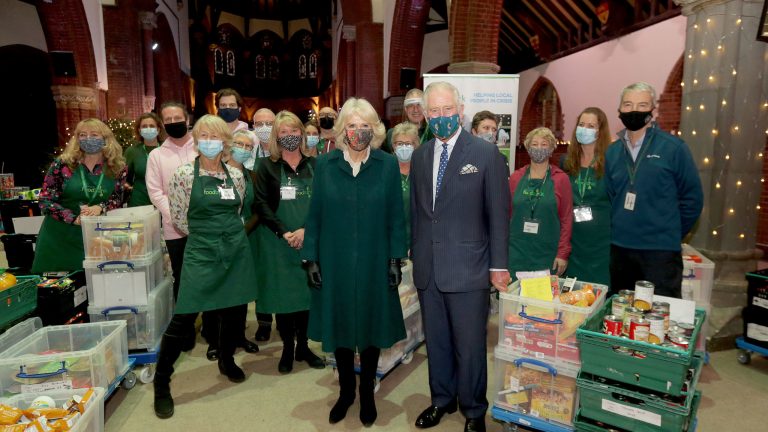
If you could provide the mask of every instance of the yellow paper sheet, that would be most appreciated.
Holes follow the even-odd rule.
[[[521,297],[531,298],[546,301],[552,301],[553,299],[550,278],[549,276],[540,277],[527,279],[523,279],[520,281],[521,285]]]

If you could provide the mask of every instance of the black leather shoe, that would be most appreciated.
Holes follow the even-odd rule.
[[[339,398],[332,408],[329,415],[329,423],[334,424],[344,419],[350,406],[354,403],[354,395],[350,398],[348,397],[340,396]]]
[[[295,354],[295,361],[306,361],[308,365],[312,368],[317,369],[323,369],[326,365],[324,360],[313,353],[307,348],[297,348]]]
[[[464,432],[486,432],[485,420],[483,416],[478,418],[472,418],[474,419],[467,418],[465,423]]]
[[[166,419],[172,417],[174,413],[174,402],[170,394],[170,393],[160,395],[156,393],[154,399],[154,410],[157,417],[161,419]]]
[[[415,427],[423,429],[430,428],[436,426],[440,421],[443,415],[447,413],[454,413],[457,409],[457,405],[455,402],[444,407],[438,407],[433,405],[424,410],[418,417],[415,423]]]
[[[259,351],[259,346],[256,344],[244,338],[240,346],[248,353],[258,353]]]
[[[227,361],[220,359],[218,361],[218,366],[220,373],[226,376],[231,382],[235,383],[239,383],[244,382],[246,378],[244,373],[242,369],[236,365],[233,359],[230,359]]]
[[[213,345],[209,345],[208,350],[207,348],[206,356],[209,361],[215,361],[219,359],[217,347],[216,349]]]
[[[269,340],[270,338],[271,332],[271,328],[272,327],[259,325],[257,330],[255,334],[255,340],[257,341],[264,342]]]

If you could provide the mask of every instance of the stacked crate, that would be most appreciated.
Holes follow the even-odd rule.
[[[703,309],[708,316],[711,312],[711,296],[713,288],[715,264],[705,256],[689,245],[687,244],[682,244],[682,248],[683,268],[681,293],[682,299],[694,301],[697,307]],[[699,351],[706,352],[706,343],[709,336],[714,333],[714,329],[710,328],[710,323],[705,321],[697,347]]]
[[[86,256],[83,265],[85,271],[89,302],[88,313],[92,322],[123,320],[127,321],[128,337],[128,349],[133,350],[154,350],[159,344],[160,338],[172,316],[173,310],[172,279],[166,275],[161,243],[160,213],[151,206],[122,209],[111,212],[107,216],[87,217],[82,218],[82,228]]]
[[[672,431],[694,431],[696,413],[702,395],[695,388],[704,362],[701,354],[696,354],[696,342],[700,336],[707,312],[700,308],[695,311],[694,328],[687,348],[656,344],[603,333],[603,317],[612,313],[612,298],[577,330],[577,338],[580,344],[581,368],[577,382],[580,395],[580,406],[576,422],[577,430],[622,430],[643,432]]]
[[[746,278],[748,282],[748,291],[747,306],[743,309],[744,331],[744,340],[748,343],[755,345],[760,348],[768,348],[768,269],[764,269],[758,271],[747,273]]]
[[[572,430],[574,416],[578,401],[576,380],[580,366],[579,348],[576,338],[576,329],[590,316],[603,305],[609,287],[603,285],[577,282],[572,291],[580,291],[587,285],[591,285],[595,294],[595,300],[591,306],[583,307],[521,296],[520,281],[513,283],[508,293],[500,293],[499,324],[499,336],[498,345],[495,349],[495,388],[492,415],[497,419],[545,431],[559,431]]]

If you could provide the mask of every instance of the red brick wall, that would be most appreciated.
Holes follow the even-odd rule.
[[[422,52],[426,23],[429,14],[431,1],[427,0],[397,0],[394,13],[390,44],[388,88],[390,96],[399,95],[404,95],[407,91],[400,88],[400,69],[406,67],[416,69],[416,76],[420,78],[421,72],[420,68],[422,56]]]
[[[106,115],[110,118],[119,118],[136,119],[142,112],[142,106],[144,91],[144,84],[142,50],[142,39],[141,26],[138,15],[140,3],[147,3],[141,0],[120,0],[115,7],[103,7],[106,56],[108,60],[108,67],[107,72],[109,87],[107,98]]]
[[[499,27],[503,0],[490,0],[481,2],[472,0],[453,0],[451,4],[449,33],[450,61],[454,63],[472,61],[492,63],[496,64],[498,59],[498,49]]]
[[[659,94],[658,107],[658,116],[657,121],[661,129],[668,131],[675,131],[679,130],[681,115],[682,88],[679,84],[682,82],[684,63],[682,55],[671,71],[666,83],[663,93]]]
[[[758,219],[757,234],[757,244],[764,252],[768,252],[768,182],[764,182],[762,185],[762,189],[759,204],[761,206]],[[763,154],[763,178],[768,178],[768,137],[766,137],[766,142]]]
[[[356,58],[359,60],[355,62],[355,91],[354,96],[366,98],[378,113],[384,113],[383,92],[383,23],[366,22],[356,24]]]
[[[97,80],[95,62],[92,47],[90,32],[83,5],[81,0],[59,0],[52,2],[36,2],[37,8],[45,35],[48,51],[73,51],[77,76],[73,78],[53,77],[53,85],[73,85],[87,87],[94,87]]]
[[[362,22],[370,22],[372,19],[372,6],[370,0],[340,0],[341,6],[341,12],[342,12],[345,25],[355,25]]]
[[[160,107],[165,101],[184,101],[184,76],[179,67],[177,52],[169,25],[165,15],[158,13],[157,22],[157,27],[154,32],[155,38],[159,46],[154,55],[155,73],[154,71],[156,99],[155,106]],[[141,69],[138,69],[136,73],[141,74]]]
[[[547,87],[552,86],[552,82],[541,76],[534,85],[526,98],[519,126],[519,136],[515,162],[516,169],[530,162],[529,157],[523,145],[526,136],[531,130],[542,126],[550,128],[558,139],[565,140],[570,139],[564,131],[564,118],[560,101],[558,95],[555,106],[550,105],[545,107],[540,101],[540,93],[546,90]],[[567,146],[563,145],[557,147],[552,158],[555,164],[559,159],[559,155],[566,151]],[[554,124],[551,122],[554,114]]]

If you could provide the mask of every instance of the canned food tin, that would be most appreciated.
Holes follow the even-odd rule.
[[[626,308],[623,318],[623,333],[629,335],[630,321],[634,318],[643,318],[643,312],[631,306]]]
[[[689,344],[690,343],[689,339],[681,336],[676,336],[669,339],[670,342],[677,347],[682,349],[684,350],[688,350]]]
[[[670,319],[669,322],[669,328],[668,326],[667,330],[672,327],[676,327],[678,323],[675,321]]]
[[[646,281],[637,281],[635,284],[635,295],[633,305],[634,307],[639,309],[644,312],[650,311],[653,303],[654,287],[653,283]]]
[[[646,314],[645,319],[650,323],[648,342],[654,344],[661,344],[665,339],[664,323],[665,321],[664,316],[657,314]]]
[[[629,307],[629,302],[625,298],[621,297],[617,297],[613,299],[612,308],[612,314],[620,318],[623,318],[626,308]]]
[[[619,291],[618,293],[618,297],[626,299],[629,305],[633,305],[634,299],[635,294],[633,290],[624,289]]]
[[[678,323],[677,326],[682,332],[685,336],[690,337],[691,337],[694,329],[694,325],[685,323]]]
[[[649,321],[643,318],[633,318],[630,322],[629,338],[633,340],[640,341],[648,341],[650,330],[650,325]]]
[[[653,302],[652,307],[652,312],[655,314],[659,314],[664,316],[664,326],[666,332],[669,328],[670,322],[670,318],[669,320],[670,312],[670,306],[668,302]]]
[[[619,336],[621,335],[623,326],[623,321],[621,317],[614,315],[605,315],[603,322],[603,333],[610,335]]]

